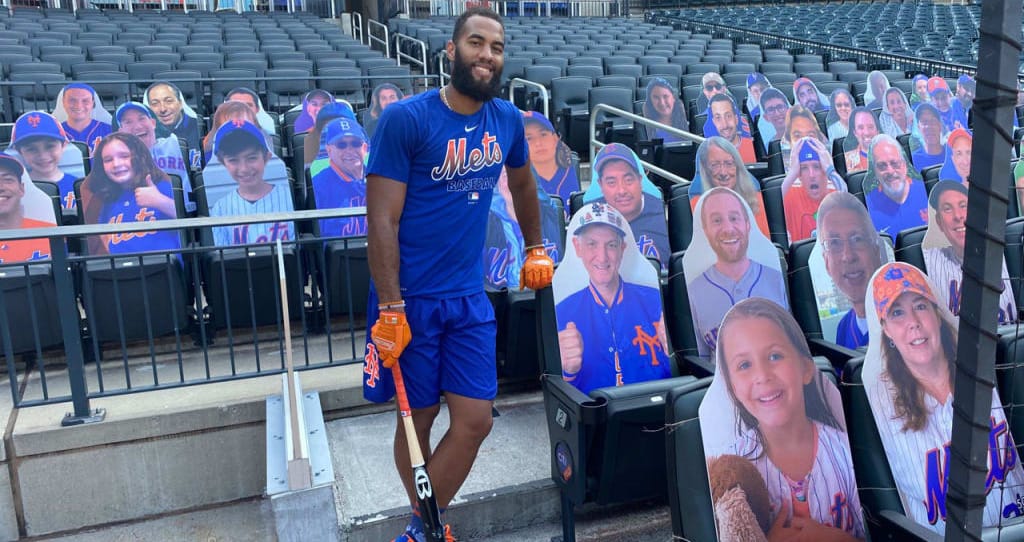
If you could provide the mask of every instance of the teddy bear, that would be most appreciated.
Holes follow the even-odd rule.
[[[766,484],[758,471],[750,461],[737,455],[723,455],[711,460],[708,465],[708,471],[717,530],[720,542],[767,542],[767,534],[771,526],[771,504]]]

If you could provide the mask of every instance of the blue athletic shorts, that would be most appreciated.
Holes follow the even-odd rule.
[[[406,315],[413,337],[399,360],[410,406],[415,409],[429,407],[438,404],[442,392],[449,392],[474,399],[493,400],[497,392],[496,360],[495,356],[496,324],[492,305],[483,291],[467,296],[443,299],[405,297]],[[394,393],[393,382],[390,371],[378,365],[368,329],[363,381],[365,398],[376,403],[390,400]],[[368,328],[376,323],[378,314],[376,292],[371,289],[367,316]]]

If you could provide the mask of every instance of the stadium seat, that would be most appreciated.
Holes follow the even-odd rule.
[[[323,68],[318,75],[317,87],[329,92],[337,99],[344,99],[356,108],[364,107],[367,102],[367,90],[363,84],[361,71],[355,67]]]
[[[266,71],[267,81],[267,100],[265,104],[267,109],[279,113],[283,113],[295,105],[302,103],[302,98],[312,87],[311,75],[309,71],[301,69],[283,68],[271,68]]]

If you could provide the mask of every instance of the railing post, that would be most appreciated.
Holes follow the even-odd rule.
[[[84,355],[80,331],[78,308],[72,300],[76,299],[71,270],[68,263],[64,237],[51,237],[49,241],[52,261],[52,269],[59,306],[58,312],[61,325],[73,405],[73,412],[65,415],[61,422],[61,426],[71,426],[102,421],[105,416],[105,409],[91,410],[89,402],[87,385],[85,377]]]

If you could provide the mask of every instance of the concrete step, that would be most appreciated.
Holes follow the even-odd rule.
[[[485,538],[496,532],[512,530],[555,520],[558,516],[558,493],[551,481],[547,450],[549,446],[542,398],[539,391],[502,397],[495,404],[500,415],[494,420],[492,432],[482,446],[473,469],[447,513],[447,520],[456,528],[461,539]],[[388,541],[402,531],[408,519],[409,506],[392,458],[392,442],[397,420],[393,411],[327,422],[327,430],[338,488],[337,509],[344,539],[352,541]],[[448,429],[448,410],[443,404],[432,435],[434,446]]]

